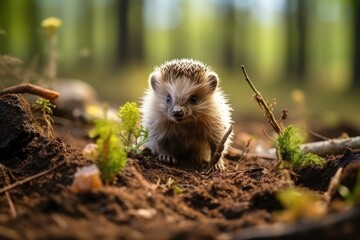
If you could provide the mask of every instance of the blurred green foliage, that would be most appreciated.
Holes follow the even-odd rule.
[[[224,89],[228,94],[234,109],[248,115],[257,110],[250,103],[249,92],[243,87],[240,64],[244,64],[258,86],[272,96],[277,97],[280,107],[292,108],[294,104],[288,101],[292,89],[299,88],[304,91],[307,103],[310,107],[309,117],[327,120],[331,117],[330,125],[336,123],[339,117],[347,117],[350,121],[360,122],[360,114],[347,105],[360,101],[358,95],[360,78],[355,78],[357,47],[356,33],[359,32],[357,17],[360,13],[357,1],[341,0],[197,0],[62,0],[2,0],[0,8],[0,28],[5,30],[6,36],[0,36],[0,54],[8,54],[22,59],[24,68],[30,68],[42,73],[46,65],[46,41],[45,34],[41,29],[41,20],[53,16],[62,20],[62,25],[58,33],[58,77],[83,79],[96,87],[102,99],[115,102],[139,99],[147,84],[146,80],[153,67],[173,58],[196,58],[215,68],[222,80]]]

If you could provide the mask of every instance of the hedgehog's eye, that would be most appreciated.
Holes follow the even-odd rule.
[[[166,102],[169,103],[171,102],[171,96],[169,94],[166,99]]]
[[[189,102],[192,104],[196,104],[198,101],[198,99],[196,95],[192,95],[189,99]]]

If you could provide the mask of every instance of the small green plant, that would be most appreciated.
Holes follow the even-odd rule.
[[[52,126],[53,122],[54,122],[51,116],[53,113],[52,109],[57,107],[48,100],[43,98],[38,98],[34,104],[32,106],[32,110],[34,114],[35,118],[36,127],[38,131],[47,136],[51,138],[55,137],[54,136],[54,130]]]
[[[120,135],[122,139],[125,149],[128,152],[140,153],[140,148],[144,143],[148,141],[148,131],[143,126],[139,125],[140,119],[140,110],[135,102],[128,102],[121,106],[117,115],[120,119],[121,123],[121,128]]]
[[[299,219],[304,218],[309,218],[311,219],[318,218],[326,214],[327,209],[326,204],[321,198],[321,196],[312,191],[293,187],[288,188],[277,192],[276,195],[277,199],[281,202],[285,209],[277,214],[276,216],[278,220],[288,222],[293,222]]]
[[[173,192],[177,194],[183,193],[185,190],[179,186],[178,185],[174,185],[175,181],[174,179],[170,177],[170,179],[169,177],[165,185],[167,188],[172,189]]]
[[[139,153],[141,145],[145,143],[148,139],[148,131],[139,125],[140,117],[140,111],[136,103],[132,102],[132,103],[126,102],[120,109],[117,115],[120,119],[120,123],[114,119],[108,119],[106,113],[104,118],[95,120],[95,125],[94,129],[90,131],[89,135],[93,138],[97,137],[96,144],[97,145],[96,152],[90,154],[100,169],[103,178],[107,181],[113,179],[116,174],[126,166],[127,153],[132,152]]]
[[[347,187],[343,185],[339,185],[338,190],[339,194],[345,199],[345,202],[351,206],[352,206],[357,202],[355,201],[359,201],[360,193],[360,170],[357,175],[356,182],[351,192]]]
[[[288,162],[292,168],[297,169],[307,166],[312,165],[318,165],[322,166],[326,163],[322,158],[315,154],[311,153],[306,153],[301,150],[300,146],[303,142],[303,138],[300,133],[298,129],[291,125],[284,128],[282,132],[278,134],[277,143],[277,149],[281,159],[285,160],[284,164],[287,168]]]
[[[90,131],[89,136],[93,138],[97,137],[96,143],[97,145],[97,153],[95,158],[95,162],[99,168],[101,172],[102,177],[105,181],[109,181],[113,179],[116,174],[125,167],[126,163],[127,156],[121,141],[119,137],[120,129],[119,124],[115,120],[106,118],[95,120],[95,127]]]

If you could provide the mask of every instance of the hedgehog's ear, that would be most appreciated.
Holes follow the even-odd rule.
[[[153,90],[156,91],[158,89],[159,83],[157,79],[157,78],[156,74],[152,73],[149,78],[149,82]]]
[[[217,87],[219,80],[219,79],[216,73],[212,72],[208,75],[208,80],[209,86],[211,91],[214,92]]]

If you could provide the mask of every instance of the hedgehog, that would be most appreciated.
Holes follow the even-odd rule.
[[[173,163],[184,161],[208,162],[211,158],[226,132],[232,123],[231,113],[232,109],[225,95],[219,86],[219,77],[210,67],[199,61],[191,59],[174,59],[154,68],[154,71],[149,75],[148,82],[149,86],[142,99],[141,109],[143,126],[147,128],[149,132],[149,140],[146,145],[157,158],[159,161]],[[225,167],[222,155],[215,168],[224,171]],[[224,147],[224,154],[228,148],[231,142],[231,134],[226,141]]]

